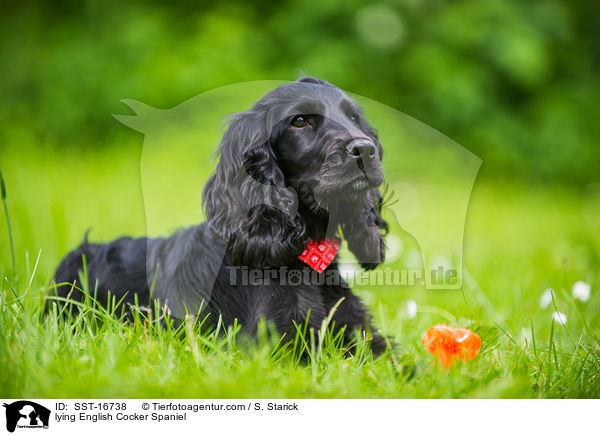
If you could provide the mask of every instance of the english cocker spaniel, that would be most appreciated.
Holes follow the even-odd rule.
[[[375,130],[369,126],[358,105],[338,88],[322,80],[305,77],[295,82],[283,85],[266,94],[250,110],[235,114],[221,140],[218,165],[202,191],[206,222],[179,232],[168,238],[120,238],[107,244],[84,243],[66,256],[56,271],[55,282],[72,284],[57,287],[58,296],[81,300],[81,293],[72,291],[73,283],[79,279],[85,257],[88,282],[100,303],[107,304],[109,293],[129,304],[150,304],[156,299],[177,319],[200,311],[214,321],[220,315],[225,326],[237,321],[247,333],[255,333],[261,317],[275,325],[279,332],[294,335],[296,323],[318,328],[334,307],[332,321],[334,332],[342,331],[345,340],[350,343],[356,331],[371,332],[370,315],[340,275],[335,257],[342,237],[364,269],[372,269],[384,260],[386,224],[380,214],[382,198],[377,188],[385,181],[381,164],[382,148]],[[376,333],[371,335],[371,348],[376,355],[385,349],[385,340]]]

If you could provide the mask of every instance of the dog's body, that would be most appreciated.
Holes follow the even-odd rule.
[[[237,115],[224,135],[220,148],[220,159],[215,173],[206,184],[203,193],[207,222],[184,230],[168,238],[122,238],[107,244],[84,243],[64,259],[54,276],[57,283],[77,282],[85,257],[90,288],[97,286],[96,296],[100,303],[106,303],[109,292],[125,302],[145,304],[156,298],[179,319],[186,313],[195,314],[200,308],[213,319],[220,315],[225,325],[237,323],[252,334],[263,317],[283,333],[294,333],[294,322],[318,328],[331,309],[343,298],[332,317],[335,329],[345,328],[344,336],[349,342],[355,329],[370,330],[369,315],[341,277],[335,259],[322,274],[323,279],[298,258],[308,242],[343,236],[363,267],[370,269],[383,261],[384,245],[382,232],[388,229],[380,215],[381,199],[377,188],[383,181],[381,162],[382,149],[376,134],[362,118],[359,107],[337,88],[321,80],[304,78],[296,82],[279,87],[258,101],[251,110]],[[374,333],[371,347],[378,354],[385,346],[383,338]],[[60,296],[67,296],[72,287],[63,285],[57,289]]]

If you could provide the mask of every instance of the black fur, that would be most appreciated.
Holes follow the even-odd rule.
[[[293,322],[304,323],[310,311],[309,325],[317,329],[330,310],[340,299],[345,298],[333,316],[336,329],[345,327],[345,336],[349,341],[356,330],[371,330],[368,312],[340,277],[335,260],[324,273],[337,278],[334,283],[311,281],[296,285],[285,282],[242,283],[242,269],[231,269],[231,265],[252,270],[283,270],[287,273],[301,274],[313,271],[297,258],[308,241],[337,236],[345,238],[350,249],[365,268],[373,268],[383,261],[385,248],[383,235],[388,226],[380,215],[381,197],[377,187],[384,181],[381,163],[382,149],[375,131],[367,124],[357,104],[336,87],[324,81],[307,77],[270,91],[248,111],[235,115],[223,137],[219,150],[220,158],[215,172],[207,182],[203,191],[203,201],[207,221],[164,239],[122,238],[107,244],[84,243],[65,258],[56,271],[56,283],[74,283],[82,267],[82,254],[86,259],[90,288],[97,286],[97,299],[105,304],[109,290],[118,299],[125,295],[125,302],[134,303],[134,293],[143,304],[150,300],[150,288],[154,279],[153,296],[168,307],[174,317],[182,318],[186,312],[195,314],[201,305],[212,318],[220,314],[225,324],[232,324],[235,318],[247,332],[254,333],[260,319],[265,318],[283,332],[293,332]],[[372,350],[379,354],[385,347],[383,337],[373,334]],[[57,288],[59,295],[66,296],[72,288],[68,285]]]

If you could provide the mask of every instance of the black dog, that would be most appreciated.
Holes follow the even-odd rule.
[[[382,149],[375,131],[366,122],[359,107],[339,89],[324,81],[307,77],[270,91],[248,111],[235,115],[221,141],[219,164],[202,191],[207,222],[184,230],[167,239],[121,238],[107,244],[84,243],[65,258],[56,271],[56,283],[73,283],[82,269],[82,255],[86,257],[89,286],[97,289],[97,300],[106,304],[108,292],[132,304],[136,293],[140,302],[158,299],[175,317],[182,318],[186,313],[195,314],[202,306],[209,317],[221,316],[226,325],[238,321],[246,331],[253,333],[261,317],[272,323],[283,333],[294,333],[294,322],[317,328],[335,304],[343,298],[333,317],[334,329],[344,328],[344,336],[349,342],[355,329],[370,330],[369,315],[341,277],[335,260],[320,274],[298,258],[309,242],[342,237],[364,268],[371,269],[383,261],[385,247],[383,237],[388,225],[380,216],[381,196],[377,188],[385,181],[381,165]],[[376,354],[386,348],[383,338],[375,333],[370,344]],[[58,287],[59,296],[68,296],[71,286]]]

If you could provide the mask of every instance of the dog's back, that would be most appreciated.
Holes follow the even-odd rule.
[[[83,300],[83,286],[82,279],[86,279],[89,292],[96,295],[98,302],[106,304],[109,290],[119,300],[125,295],[124,301],[134,303],[136,293],[140,302],[147,303],[149,299],[149,294],[146,271],[146,260],[147,242],[146,238],[133,239],[129,237],[123,237],[106,244],[99,244],[89,243],[86,236],[84,242],[64,258],[57,269],[54,279],[58,286],[56,290],[57,296],[78,301]],[[83,269],[87,270],[87,276],[81,276]]]

